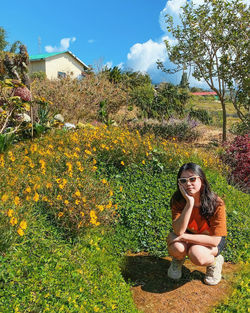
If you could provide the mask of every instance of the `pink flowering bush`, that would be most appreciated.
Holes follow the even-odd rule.
[[[230,168],[230,181],[240,186],[243,191],[250,192],[250,184],[249,180],[250,170],[250,139],[248,134],[247,134],[243,136],[237,136],[231,143],[227,144],[225,152],[223,156],[223,160]]]

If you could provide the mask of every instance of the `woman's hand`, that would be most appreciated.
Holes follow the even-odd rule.
[[[167,239],[167,242],[168,246],[174,243],[179,242],[185,242],[186,240],[186,233],[183,234],[178,236],[173,233],[170,233]]]
[[[188,203],[192,205],[194,205],[194,198],[188,194],[183,186],[179,183],[178,184],[179,188],[181,193],[187,202]]]

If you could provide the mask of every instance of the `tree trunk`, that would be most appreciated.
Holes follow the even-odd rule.
[[[225,99],[223,98],[221,98],[221,102],[223,114],[223,131],[222,138],[222,142],[225,142],[226,140],[226,117],[227,119],[226,114],[226,110]]]

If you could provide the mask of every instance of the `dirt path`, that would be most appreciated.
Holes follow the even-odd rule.
[[[226,262],[223,267],[223,280],[216,286],[208,286],[203,283],[205,268],[194,265],[187,259],[183,268],[183,276],[181,280],[177,282],[173,281],[167,277],[167,270],[170,264],[170,258],[161,258],[151,257],[146,254],[131,254],[126,257],[126,267],[122,273],[126,281],[132,284],[131,288],[135,304],[142,312],[149,313],[206,313],[210,311],[212,307],[229,295],[231,291],[231,282],[235,273],[240,267]]]

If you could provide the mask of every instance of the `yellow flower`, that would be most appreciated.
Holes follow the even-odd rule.
[[[14,203],[15,205],[19,205],[20,203],[20,199],[17,195],[14,199]]]
[[[112,206],[112,202],[110,200],[109,202],[106,206],[107,209],[110,209]]]
[[[15,217],[12,217],[10,220],[10,224],[13,226],[17,224],[18,221],[17,220]]]
[[[52,184],[51,183],[47,183],[46,186],[46,188],[50,189],[51,187],[52,189]]]
[[[120,187],[120,192],[122,192],[123,191],[123,187],[121,185]]]
[[[23,219],[20,223],[20,225],[19,225],[21,229],[25,230],[27,227],[27,222],[24,220]]]
[[[79,200],[75,200],[75,204],[77,205],[81,202]]]
[[[101,211],[105,210],[104,209],[104,206],[102,205],[98,205],[97,208]]]
[[[70,203],[68,202],[70,201],[66,200],[64,202],[66,205]]]
[[[21,236],[25,235],[24,234],[24,231],[20,228],[18,228],[17,233]]]
[[[33,199],[36,203],[39,199],[39,194],[36,192],[33,198]]]
[[[28,186],[25,191],[28,193],[32,192],[31,191],[31,187]]]
[[[57,198],[57,200],[62,200],[62,196],[60,195],[58,195]]]
[[[85,214],[83,214],[85,213],[81,211],[80,214],[83,218]]]
[[[58,215],[59,218],[63,216],[65,214],[63,212],[59,212]]]
[[[104,178],[102,181],[103,184],[106,184],[107,182],[106,178],[105,180]]]
[[[13,163],[15,161],[15,157],[14,157],[12,152],[10,151],[9,150],[8,154],[10,158],[10,159]]]
[[[123,161],[121,161],[121,165],[125,166],[123,165],[125,165]]]
[[[92,151],[87,150],[85,150],[85,153],[89,155],[93,154],[90,152]]]
[[[94,166],[97,162],[94,158],[93,160],[93,164]]]
[[[90,213],[90,217],[96,219],[97,218],[96,214],[94,210],[91,210]]]
[[[8,195],[4,194],[1,199],[2,199],[3,202],[7,201],[8,197]]]
[[[145,165],[145,160],[144,161],[143,159],[142,164]]]
[[[7,213],[8,217],[12,217],[14,212],[13,209],[9,209]]]
[[[113,195],[113,191],[111,189],[110,191],[110,197],[114,196]]]
[[[81,196],[81,194],[79,190],[78,189],[75,193],[76,196],[79,197]]]
[[[45,164],[46,164],[44,160],[40,160],[39,162],[41,166],[42,169],[45,169]]]

